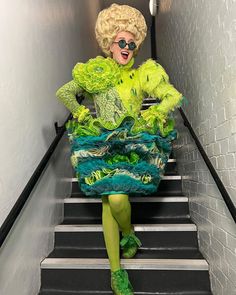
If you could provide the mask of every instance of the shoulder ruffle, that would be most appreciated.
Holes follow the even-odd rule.
[[[105,58],[99,55],[98,57],[91,59],[86,63],[77,63],[72,72],[72,75],[75,82],[88,93],[96,93],[105,91],[116,84],[120,78],[120,69],[117,63],[113,59],[109,58]]]
[[[139,78],[141,86],[142,89],[149,94],[152,95],[154,89],[163,81],[165,82],[169,82],[169,78],[167,74],[162,66],[151,59],[149,59],[138,68]]]

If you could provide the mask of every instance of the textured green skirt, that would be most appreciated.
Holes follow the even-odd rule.
[[[131,133],[132,121],[125,121],[116,129],[111,131],[103,128],[100,135],[96,136],[89,135],[79,136],[73,131],[77,128],[74,120],[72,124],[68,124],[68,133],[71,144],[71,160],[80,186],[85,195],[100,197],[104,195],[120,193],[139,195],[147,195],[155,192],[164,173],[172,147],[171,143],[176,137],[176,130],[172,130],[167,137],[163,137],[159,134],[152,135],[147,132],[142,132],[135,134]]]

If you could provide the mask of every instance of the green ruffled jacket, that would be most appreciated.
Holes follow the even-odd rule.
[[[64,85],[57,91],[56,95],[71,112],[75,120],[70,121],[67,127],[73,129],[73,133],[78,136],[95,135],[99,135],[103,128],[113,130],[120,126],[124,120],[128,120],[132,121],[132,133],[136,133],[144,131],[154,134],[159,131],[164,136],[168,135],[174,128],[174,122],[169,115],[176,107],[180,106],[182,99],[182,94],[175,89],[169,82],[169,78],[162,66],[150,58],[137,69],[132,68],[134,62],[134,58],[126,65],[119,65],[114,59],[99,56],[85,63],[80,63],[76,64],[72,72],[73,80]],[[90,114],[89,110],[84,106],[79,104],[76,99],[76,95],[83,95],[93,100],[97,115],[94,119]],[[157,99],[157,104],[148,108],[147,110],[141,111],[142,103],[144,97],[152,97]]]

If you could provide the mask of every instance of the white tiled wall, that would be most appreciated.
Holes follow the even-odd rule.
[[[188,118],[232,199],[236,205],[236,0],[160,0],[159,14],[157,18],[157,42],[158,56],[170,75],[172,81],[175,85],[187,98],[189,103],[184,109]],[[236,227],[215,184],[188,133],[179,123],[180,136],[176,144],[177,156],[179,163],[179,168],[185,177],[184,189],[190,198],[190,211],[192,217],[199,227],[199,242],[204,255],[210,263],[212,288],[214,294],[232,295],[236,293]]]

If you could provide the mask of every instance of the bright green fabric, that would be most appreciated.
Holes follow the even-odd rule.
[[[118,64],[114,60],[110,58],[104,58],[100,56],[96,58],[91,59],[86,63],[77,63],[72,72],[72,76],[77,84],[88,93],[97,93],[105,91],[116,84],[120,77],[120,73]]]
[[[133,59],[126,66],[118,65],[113,59],[107,58],[99,57],[91,59],[85,64],[80,63],[76,65],[73,71],[74,80],[61,87],[57,92],[57,96],[80,122],[86,122],[81,128],[79,135],[99,134],[100,128],[104,127],[110,130],[116,129],[123,121],[126,117],[130,117],[134,118],[133,133],[147,131],[153,134],[159,129],[164,136],[173,128],[173,122],[168,120],[168,113],[180,104],[182,95],[169,83],[169,78],[162,66],[150,59],[143,64],[137,69],[132,69]],[[87,93],[94,101],[97,114],[97,118],[93,119],[90,115],[88,109],[81,109],[76,100],[76,93]],[[144,111],[141,111],[142,102],[145,94],[159,99],[160,103]]]
[[[138,154],[134,152],[130,152],[130,155],[124,155],[116,154],[112,156],[108,156],[106,160],[107,163],[110,164],[122,162],[127,162],[133,164],[139,163],[138,162],[140,158]]]
[[[152,182],[152,177],[148,174],[140,176],[141,175],[136,175],[133,173],[132,173],[125,169],[120,169],[118,168],[114,169],[102,168],[101,170],[97,170],[92,172],[90,176],[85,177],[85,183],[88,185],[92,185],[99,180],[109,177],[109,178],[116,175],[126,175],[131,177],[132,179],[137,180],[138,180],[144,184],[147,184]]]
[[[115,194],[111,195],[102,197],[102,202],[103,206],[102,217],[103,228],[104,238],[106,246],[108,256],[111,268],[111,272],[120,269],[120,241],[119,230],[126,234],[130,233],[131,227],[131,208],[129,200],[127,195],[121,194]]]
[[[103,196],[102,199],[102,217],[103,231],[105,243],[109,260],[110,264],[111,271],[115,271],[120,269],[120,251],[119,240],[120,242],[119,226],[117,222],[113,216],[111,212],[111,209],[108,200],[107,196]]]
[[[127,234],[130,233],[131,229],[131,206],[130,204],[128,195],[122,194],[113,194],[108,196],[108,199],[111,211],[113,216],[116,220],[119,226],[119,227],[123,234]]]
[[[63,102],[65,106],[69,109],[74,117],[79,110],[81,108],[76,99],[76,95],[80,94],[84,91],[83,90],[74,80],[72,80],[57,90],[56,94],[57,98]]]
[[[133,257],[134,257],[137,252],[138,248],[140,248],[142,244],[140,240],[135,236],[134,231],[133,229],[129,234],[123,234],[123,237],[121,241],[120,242],[121,249],[123,250],[122,253],[122,257],[127,259],[127,258],[129,259]]]
[[[123,269],[119,269],[111,274],[111,287],[115,295],[133,295],[133,288],[129,280],[127,271]]]

